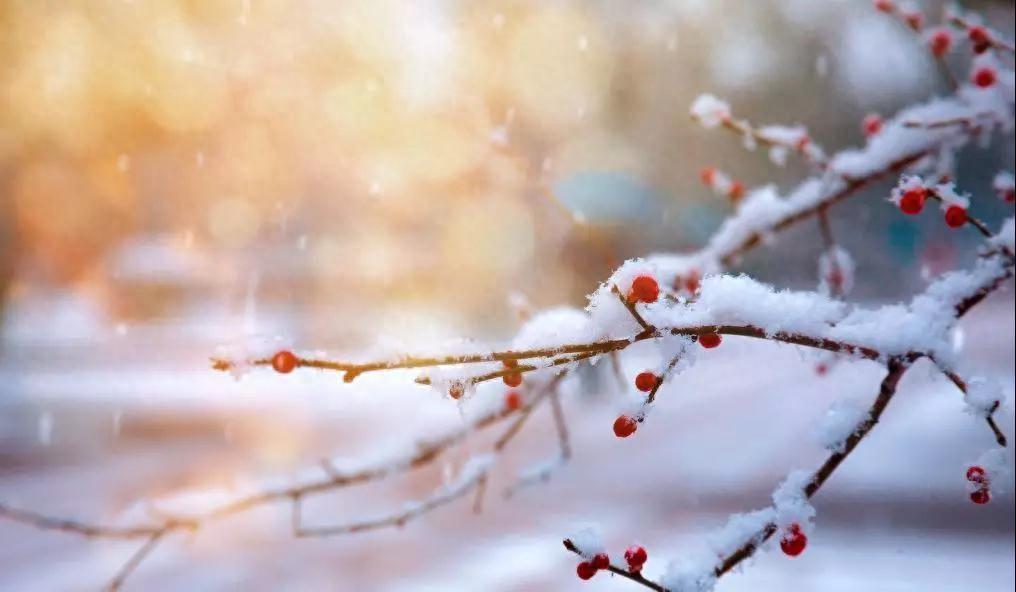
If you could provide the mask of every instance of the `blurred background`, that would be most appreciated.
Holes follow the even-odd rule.
[[[288,470],[350,442],[348,423],[377,403],[342,390],[328,377],[233,381],[206,368],[215,345],[251,334],[284,335],[302,349],[326,348],[338,354],[432,343],[458,335],[502,340],[517,327],[517,306],[577,305],[618,262],[653,251],[690,249],[702,244],[731,209],[697,181],[700,168],[716,165],[752,186],[773,182],[785,191],[808,170],[794,159],[781,169],[724,132],[706,132],[690,121],[687,107],[703,91],[727,98],[737,114],[758,123],[803,123],[828,151],[863,143],[859,121],[868,112],[887,114],[949,88],[915,34],[860,0],[676,0],[661,2],[298,0],[104,0],[73,2],[6,0],[0,6],[0,497],[43,509],[99,516],[112,514],[139,498],[182,486],[232,483],[244,472]],[[833,210],[833,230],[859,263],[855,298],[875,303],[911,294],[929,277],[968,261],[977,243],[945,231],[935,215],[906,220],[885,204],[886,185]],[[166,573],[190,572],[199,588],[292,584],[301,589],[396,588],[391,570],[375,566],[341,542],[300,548],[280,527],[255,552],[233,539],[220,554],[183,550],[137,589],[175,589]],[[89,543],[0,523],[0,589],[80,590],[82,569],[98,584],[103,576]],[[930,525],[913,518],[914,510],[884,510],[908,528],[941,528],[988,566],[981,590],[1012,589],[1012,497],[1006,497],[969,523],[966,507],[930,486],[917,507],[948,510]],[[558,520],[579,508],[545,505],[551,551],[528,572],[549,580],[516,579],[504,567],[470,571],[452,562],[416,584],[437,588],[565,589],[572,585],[570,558],[557,554]],[[818,230],[808,225],[783,234],[774,246],[748,256],[740,269],[782,286],[808,288],[817,284]],[[1010,213],[989,191],[994,172],[1014,166],[1011,136],[962,158],[957,181],[991,225]],[[733,483],[715,504],[699,499],[681,514],[689,524],[716,525],[711,513],[761,504],[788,459],[773,453],[770,470],[736,481],[737,464],[721,468]],[[1013,388],[1012,296],[1004,293],[975,322],[995,333],[975,367],[997,375]],[[486,527],[469,526],[498,564],[514,556],[491,541],[544,497],[538,492],[503,511],[493,502]],[[417,537],[450,532],[437,524],[365,540],[373,550],[412,545]],[[1012,1],[965,2],[1012,38]],[[302,565],[274,580],[255,569],[258,551]],[[600,469],[575,466],[554,495],[584,491]],[[847,528],[840,542],[857,563],[830,562],[847,569],[866,564],[865,538]],[[938,557],[939,547],[891,539],[891,553],[914,548],[919,562]],[[416,393],[393,419],[391,430],[405,432],[419,410]],[[431,573],[440,561],[402,559],[398,575]],[[861,484],[843,505],[891,502]],[[676,510],[650,499],[639,520],[648,525]],[[736,416],[749,394],[732,386],[719,404]],[[798,384],[811,365],[788,362],[776,381]],[[618,503],[617,497],[590,492],[585,517]],[[942,446],[984,438],[975,427],[950,433]],[[32,578],[54,556],[65,566],[43,582]],[[602,419],[590,425],[590,446],[603,446]],[[857,589],[847,576],[839,583],[823,581],[813,589]],[[434,483],[423,476],[400,494],[425,492]],[[771,354],[744,345],[747,364]],[[126,558],[117,546],[100,568]],[[943,3],[922,2],[931,20]],[[950,465],[942,491],[957,488]],[[775,587],[784,571],[762,572]],[[675,409],[674,427],[689,421]]]

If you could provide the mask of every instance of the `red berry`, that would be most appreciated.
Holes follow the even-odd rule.
[[[659,380],[659,379],[653,372],[645,371],[637,375],[635,379],[635,384],[637,389],[643,392],[649,392],[653,390]]]
[[[628,297],[629,301],[651,303],[657,301],[659,294],[659,285],[654,277],[647,275],[640,275],[633,280]]]
[[[576,569],[576,572],[579,578],[583,580],[588,580],[592,578],[596,573],[597,569],[589,562],[584,561],[579,563]]]
[[[599,553],[593,556],[591,563],[595,569],[601,570],[606,569],[610,566],[610,562],[609,557],[606,553]]]
[[[990,67],[981,67],[976,70],[972,76],[972,80],[977,87],[986,88],[991,87],[996,83],[997,77],[995,69]]]
[[[699,336],[698,341],[701,346],[708,349],[716,348],[721,344],[722,338],[720,334],[716,333],[706,333]]]
[[[613,429],[616,436],[620,438],[626,438],[635,433],[637,426],[637,421],[633,418],[627,415],[620,415],[615,421],[613,425]]]
[[[700,179],[703,184],[709,187],[712,187],[715,181],[716,169],[712,167],[706,167],[700,170]]]
[[[464,386],[460,383],[456,382],[451,385],[448,392],[449,396],[453,399],[458,400],[463,396],[465,391]]]
[[[502,361],[502,363],[505,368],[516,368],[518,365],[518,361],[514,359],[506,359]]]
[[[1012,203],[1016,202],[1016,190],[1012,189],[1002,189],[1004,190],[999,190],[998,195],[1000,199],[1007,203]]]
[[[895,9],[894,3],[890,0],[875,0],[874,3],[875,8],[881,12],[890,13]]]
[[[878,114],[870,113],[863,118],[861,127],[863,132],[866,137],[871,137],[878,134],[881,130],[883,126],[883,120]]]
[[[731,185],[729,191],[729,196],[732,200],[736,201],[742,198],[745,192],[745,188],[742,182],[738,181],[734,181]]]
[[[958,228],[963,226],[968,220],[967,211],[963,207],[952,205],[947,208],[944,216],[946,224],[951,228]]]
[[[938,29],[929,37],[928,42],[931,52],[937,57],[943,57],[949,52],[952,46],[952,34],[946,29]]]
[[[271,362],[273,369],[278,372],[284,374],[292,372],[297,366],[299,362],[298,358],[291,352],[287,350],[283,350],[278,352],[272,357]]]
[[[781,538],[780,544],[781,548],[786,555],[793,557],[800,555],[805,549],[807,542],[807,536],[801,530],[799,525],[795,523],[791,525]]]
[[[505,396],[505,405],[506,409],[513,411],[519,409],[522,405],[522,396],[518,391],[512,390],[507,392]]]
[[[512,388],[516,388],[522,384],[522,374],[518,372],[513,372],[506,374],[502,377],[505,385]]]
[[[990,492],[987,487],[981,487],[975,491],[970,494],[970,498],[973,503],[981,505],[989,503],[991,498]]]
[[[843,272],[838,268],[832,268],[826,276],[826,282],[834,292],[838,292],[842,290],[844,279]]]
[[[986,28],[976,24],[968,29],[968,39],[976,46],[989,46],[992,42],[992,37]]]
[[[697,292],[700,286],[700,276],[697,270],[691,270],[688,275],[685,279],[685,288],[688,292],[693,293]]]
[[[899,201],[899,206],[902,212],[909,215],[914,215],[918,214],[922,211],[926,198],[927,191],[922,187],[918,187],[905,190]]]
[[[647,552],[641,545],[633,545],[626,550],[624,556],[630,571],[635,572],[640,571],[647,560]]]
[[[921,31],[923,24],[923,15],[918,12],[910,12],[906,14],[905,13],[904,18],[909,26],[915,31]]]
[[[817,375],[822,376],[826,375],[829,369],[827,364],[823,363],[820,363],[815,366],[815,371]]]
[[[983,483],[985,480],[985,471],[982,467],[974,465],[968,468],[966,475],[966,480],[976,483]]]

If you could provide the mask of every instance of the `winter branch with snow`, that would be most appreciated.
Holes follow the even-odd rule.
[[[995,196],[970,196],[954,183],[957,153],[997,135],[1011,138],[1014,124],[1013,44],[973,15],[950,10],[934,28],[910,4],[878,0],[875,9],[911,28],[955,85],[954,93],[910,106],[889,118],[871,114],[861,122],[866,144],[828,153],[801,124],[759,125],[739,117],[727,102],[705,93],[691,105],[691,119],[704,127],[735,134],[749,152],[763,148],[774,165],[783,166],[790,157],[800,157],[811,173],[785,195],[771,185],[750,188],[714,167],[702,169],[702,182],[733,205],[734,210],[699,251],[657,254],[624,262],[589,295],[585,309],[561,308],[532,314],[509,343],[491,349],[466,342],[435,352],[412,353],[383,359],[335,360],[268,343],[244,343],[217,351],[212,368],[239,376],[252,371],[336,373],[347,383],[374,372],[414,371],[416,384],[430,386],[464,411],[461,427],[419,441],[410,451],[354,466],[342,459],[324,460],[294,482],[254,489],[195,505],[186,496],[155,502],[148,518],[127,524],[99,524],[59,518],[0,504],[0,517],[91,538],[137,539],[141,546],[108,585],[113,590],[170,535],[211,527],[218,519],[270,504],[290,504],[294,537],[325,537],[404,524],[429,512],[472,495],[477,509],[502,451],[525,432],[527,418],[544,406],[553,414],[558,451],[520,476],[505,494],[549,480],[572,457],[561,390],[580,365],[613,364],[630,350],[652,351],[661,363],[622,380],[612,432],[604,425],[604,437],[635,438],[658,406],[668,404],[666,388],[701,356],[721,356],[726,338],[752,338],[820,352],[819,372],[838,360],[859,360],[881,366],[885,373],[867,405],[841,400],[816,420],[815,432],[829,455],[813,470],[793,470],[773,492],[771,506],[735,516],[709,540],[705,551],[674,560],[658,580],[642,576],[650,554],[638,544],[625,550],[622,562],[613,560],[593,528],[574,533],[564,540],[565,549],[579,556],[576,575],[586,580],[605,570],[654,591],[705,592],[760,551],[776,544],[789,557],[805,552],[817,518],[811,500],[879,422],[905,374],[924,360],[955,385],[970,414],[984,424],[987,437],[983,456],[971,460],[966,476],[970,501],[983,505],[1010,486],[1007,440],[994,417],[1004,400],[999,386],[983,379],[959,375],[951,336],[959,319],[1012,278],[1016,261],[1013,217],[995,230],[975,215],[978,202]],[[874,308],[846,301],[855,280],[855,263],[835,238],[831,224],[837,209],[879,182],[885,184],[885,205],[902,216],[941,215],[943,232],[975,232],[982,242],[977,258],[964,268],[941,275],[907,301]],[[307,525],[300,509],[306,498],[361,483],[384,480],[431,463],[474,434],[507,425],[493,445],[467,462],[452,480],[425,497],[383,514],[348,523]],[[823,241],[817,287],[810,291],[782,290],[734,272],[742,254],[768,244],[781,230],[810,221],[818,225]],[[1013,204],[1013,173],[1000,171],[992,182],[999,200]],[[477,385],[499,381],[505,385],[496,401],[477,393]],[[961,62],[969,72],[952,71]]]

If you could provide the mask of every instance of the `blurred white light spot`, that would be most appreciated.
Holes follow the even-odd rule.
[[[964,347],[965,343],[965,333],[961,327],[955,327],[952,332],[952,344],[953,351],[958,353],[962,351]]]
[[[739,89],[751,87],[771,78],[778,63],[778,59],[775,50],[763,37],[756,33],[742,29],[726,29],[717,49],[713,52],[711,62],[711,73],[717,83],[728,89]]]
[[[122,424],[123,410],[118,409],[113,412],[112,421],[112,432],[114,436],[119,436],[121,432],[122,428]]]
[[[923,45],[914,41],[912,32],[900,27],[893,20],[873,12],[848,19],[839,30],[841,35],[837,49],[837,84],[854,100],[864,103],[876,101],[889,101],[902,93],[915,94],[924,92],[933,79],[932,64]]]
[[[37,434],[39,443],[46,446],[50,445],[52,441],[53,423],[53,417],[49,411],[45,411],[38,417]]]
[[[829,62],[827,54],[820,54],[816,57],[815,66],[815,70],[819,77],[825,78],[828,74],[829,66]]]

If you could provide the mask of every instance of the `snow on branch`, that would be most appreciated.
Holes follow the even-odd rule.
[[[1014,218],[994,232],[971,212],[978,202],[956,188],[952,169],[959,149],[1014,129],[1013,70],[997,59],[997,53],[1012,53],[1012,44],[970,16],[950,11],[941,27],[927,29],[924,15],[905,4],[878,0],[875,8],[902,18],[940,59],[952,48],[955,28],[967,34],[975,51],[968,78],[951,93],[904,109],[891,118],[865,119],[866,144],[828,154],[813,141],[804,126],[757,126],[735,117],[729,104],[713,95],[701,95],[691,107],[692,117],[707,128],[724,128],[740,135],[749,149],[762,144],[778,165],[794,152],[811,164],[811,174],[784,195],[768,184],[749,190],[712,168],[702,181],[735,202],[735,209],[699,251],[653,255],[624,262],[589,295],[586,308],[558,308],[531,315],[511,341],[497,348],[458,342],[439,351],[413,352],[381,359],[335,360],[302,353],[283,343],[242,344],[216,352],[211,367],[240,376],[251,370],[338,372],[347,383],[368,373],[413,370],[416,385],[428,385],[464,409],[464,423],[381,458],[352,463],[330,458],[285,483],[270,481],[236,493],[187,492],[156,502],[146,521],[105,525],[56,518],[0,504],[0,517],[47,529],[90,537],[144,541],[108,585],[115,590],[168,535],[202,528],[216,520],[267,505],[290,504],[294,536],[330,536],[403,524],[475,492],[478,506],[504,448],[523,432],[529,416],[549,399],[557,435],[557,453],[519,475],[507,494],[547,479],[572,457],[558,388],[569,373],[609,357],[629,407],[613,424],[616,437],[632,437],[656,405],[666,404],[665,389],[702,351],[718,349],[726,337],[745,337],[807,348],[882,365],[886,372],[870,403],[842,402],[833,407],[815,431],[828,456],[813,471],[793,471],[775,491],[772,506],[734,517],[708,541],[707,552],[672,564],[658,581],[642,575],[647,551],[635,545],[625,552],[625,565],[611,561],[598,536],[579,534],[564,541],[565,548],[583,558],[576,573],[585,580],[604,570],[655,591],[704,592],[778,536],[780,550],[793,557],[805,550],[817,516],[810,500],[879,422],[905,373],[921,358],[930,360],[961,392],[969,412],[987,424],[1001,452],[987,452],[966,472],[973,503],[986,503],[1009,482],[1005,471],[1006,439],[993,417],[1002,403],[1000,390],[978,379],[964,380],[956,371],[951,335],[959,319],[1014,276]],[[852,260],[833,239],[829,219],[831,209],[881,180],[899,176],[897,186],[884,196],[905,215],[918,215],[929,200],[940,203],[946,227],[975,231],[984,244],[970,267],[942,275],[908,301],[871,308],[843,301],[855,274]],[[302,503],[310,496],[396,476],[427,465],[475,434],[510,418],[512,422],[487,452],[471,457],[454,480],[425,497],[378,516],[325,526],[305,526]],[[743,275],[725,273],[745,252],[770,242],[780,231],[814,216],[824,237],[818,291],[781,290]],[[637,343],[656,350],[662,363],[625,379],[617,358]],[[1012,203],[1012,174],[1002,172],[993,182],[1001,200]],[[492,400],[475,387],[499,380],[507,387],[503,399]]]

